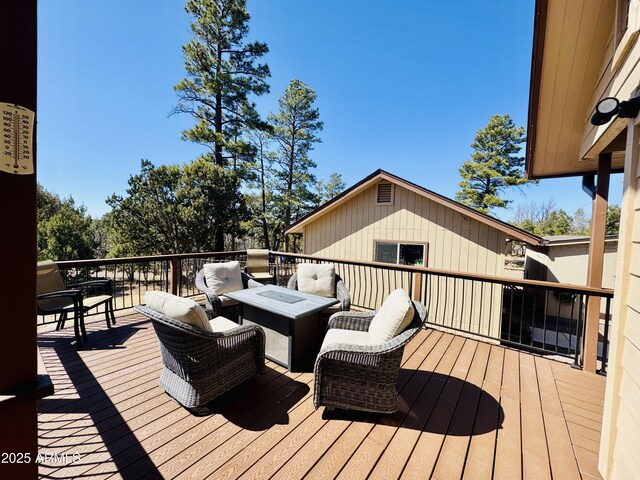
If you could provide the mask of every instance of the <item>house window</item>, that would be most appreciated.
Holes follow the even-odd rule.
[[[394,189],[394,184],[386,182],[382,182],[377,184],[376,199],[376,205],[393,205]]]
[[[426,250],[426,245],[421,243],[385,242],[375,242],[375,261],[378,262],[415,266],[425,266]]]

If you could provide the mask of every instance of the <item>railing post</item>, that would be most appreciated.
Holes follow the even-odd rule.
[[[597,188],[593,201],[591,233],[589,251],[589,261],[587,277],[587,286],[601,288],[603,271],[606,222],[611,162],[612,154],[608,152],[600,154],[598,161]],[[583,367],[585,371],[595,373],[597,364],[597,351],[601,297],[592,295],[588,298],[586,320],[584,334]]]
[[[179,259],[173,255],[169,260],[169,292],[174,295],[178,295],[179,279],[180,275],[179,268]]]
[[[417,272],[413,272],[413,278],[412,285],[413,283],[412,296],[413,300],[417,301],[421,301],[422,283],[422,272],[415,271]]]

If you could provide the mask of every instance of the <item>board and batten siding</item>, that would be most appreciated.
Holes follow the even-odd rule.
[[[427,260],[425,266],[437,269],[502,276],[504,271],[506,236],[504,232],[476,220],[471,219],[448,207],[395,184],[394,205],[376,205],[376,185],[374,184],[304,227],[304,253],[331,258],[369,262],[374,261],[375,241],[386,241],[426,244]],[[423,281],[424,290],[422,300],[430,308],[429,319],[438,323],[499,337],[502,294],[502,288],[497,285],[493,288],[474,282],[465,282],[431,276]],[[369,308],[378,308],[387,294],[397,286],[408,285],[407,274],[382,272],[356,272],[352,269],[340,273],[348,287],[354,304]],[[375,289],[368,284],[376,284]]]
[[[640,442],[640,196],[637,191],[640,186],[638,174],[640,151],[640,127],[636,125],[629,127],[628,131],[618,255],[616,269],[615,290],[611,336],[610,358],[605,400],[599,464],[599,468],[605,479],[619,479],[636,478],[640,469],[640,460],[636,450]]]
[[[544,251],[536,251],[535,247],[526,250],[525,269],[529,279],[542,280],[566,284],[586,285],[589,253],[589,242],[564,243],[549,244]],[[545,299],[547,315],[554,317],[571,318],[575,320],[585,317],[586,305],[581,310],[577,299],[572,302],[560,302],[555,295],[550,295]],[[602,287],[612,289],[614,285],[617,252],[618,248],[617,240],[608,239],[605,243],[605,248],[603,264]],[[600,332],[604,331],[606,307],[606,299],[601,300]]]

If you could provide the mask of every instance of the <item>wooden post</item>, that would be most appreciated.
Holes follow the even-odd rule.
[[[2,230],[0,237],[0,250],[3,254],[3,273],[0,277],[0,303],[2,310],[2,333],[0,337],[0,450],[3,457],[0,469],[0,478],[37,478],[37,385],[38,373],[36,291],[36,173],[22,175],[0,171],[0,223]],[[0,78],[0,102],[17,105],[36,112],[37,58],[37,0],[23,0],[15,2],[0,2],[0,16],[3,25],[0,29],[0,57],[2,61],[2,74]],[[3,125],[0,138],[10,141],[20,127],[4,126],[8,115],[0,112]],[[31,151],[35,169],[35,134],[34,130]]]
[[[171,257],[169,265],[169,292],[174,295],[178,295],[180,272],[179,265],[180,263],[177,257]]]
[[[589,251],[589,261],[587,279],[587,287],[602,288],[602,279],[604,258],[606,223],[606,218],[608,206],[608,198],[611,164],[611,152],[599,154],[596,195],[593,201],[591,232]],[[590,296],[587,303],[586,321],[584,335],[583,367],[585,371],[595,372],[597,364],[597,351],[601,297]]]
[[[422,287],[422,279],[423,275],[422,272],[417,272],[413,272],[413,286],[412,297],[414,301],[421,301]]]

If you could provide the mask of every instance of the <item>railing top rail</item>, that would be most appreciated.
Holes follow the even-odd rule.
[[[370,262],[321,257],[314,255],[299,254],[274,251],[270,251],[271,255],[293,258],[298,258],[318,261],[349,264],[353,265],[387,269],[396,271],[407,272],[419,272],[447,277],[481,281],[513,286],[521,286],[540,287],[555,290],[571,291],[580,294],[586,294],[609,298],[613,297],[614,291],[610,289],[589,287],[581,285],[567,284],[545,281],[524,279],[520,280],[510,278],[480,274],[451,271],[426,267],[420,267],[404,265],[400,265],[378,262]]]
[[[571,291],[576,293],[600,296],[604,298],[612,298],[614,293],[612,289],[588,287],[581,285],[567,284],[545,281],[524,279],[520,280],[504,277],[453,271],[424,267],[392,264],[388,263],[350,260],[286,252],[270,251],[270,255],[326,262],[330,262],[385,269],[403,272],[418,272],[446,277],[480,281],[512,286],[531,287],[538,287],[556,290]],[[225,257],[235,255],[245,255],[247,250],[239,250],[235,251],[215,252],[200,252],[176,254],[129,257],[79,260],[61,261],[57,263],[60,268],[71,268],[138,263],[157,261],[170,261],[171,259]]]
[[[60,261],[56,262],[59,268],[71,268],[91,266],[139,263],[154,261],[168,261],[174,258],[199,258],[222,257],[233,255],[243,255],[247,253],[243,250],[239,251],[211,252],[200,252],[177,254],[143,256],[95,259]]]

